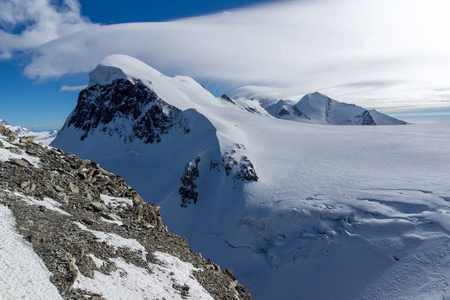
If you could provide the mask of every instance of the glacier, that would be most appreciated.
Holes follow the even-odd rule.
[[[448,180],[450,173],[450,124],[412,124],[405,126],[386,116],[370,112],[372,119],[399,125],[383,126],[339,126],[323,124],[337,124],[352,110],[363,112],[359,107],[336,104],[337,114],[329,114],[329,120],[314,116],[310,107],[308,118],[320,121],[305,122],[275,117],[269,108],[257,99],[216,97],[188,76],[168,77],[136,59],[122,55],[113,55],[104,59],[90,75],[89,86],[80,93],[79,101],[52,145],[99,163],[102,167],[122,176],[148,202],[158,204],[169,230],[186,237],[194,250],[228,268],[233,269],[236,276],[251,292],[255,299],[424,299],[450,298],[450,184]],[[290,102],[280,102],[278,106],[293,109]],[[310,94],[310,98],[324,98],[322,94]],[[149,133],[155,134],[153,139],[146,138]]]

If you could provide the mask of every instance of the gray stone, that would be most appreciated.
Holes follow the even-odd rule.
[[[69,202],[69,197],[63,192],[61,192],[57,194],[59,200],[65,204],[68,204]]]
[[[115,221],[120,221],[122,220],[121,217],[112,213],[107,213],[104,212],[100,213],[101,216],[108,220]]]
[[[90,204],[90,205],[93,209],[97,211],[101,211],[105,212],[109,210],[108,209],[105,204],[98,202],[93,202],[91,203]]]
[[[70,182],[69,183],[69,188],[72,193],[77,194],[79,193],[79,189],[74,183]]]
[[[13,158],[12,160],[11,158],[11,162],[16,165],[19,166],[24,167],[28,167],[30,165],[27,161],[23,159],[19,159]]]
[[[27,152],[26,153],[30,155],[33,155],[34,156],[38,154],[38,153],[39,152],[34,149],[29,149],[25,151]]]
[[[19,150],[21,149],[14,147],[9,148],[7,149],[12,153],[16,154],[21,155],[23,154],[22,150]]]
[[[24,137],[20,137],[19,139],[21,143],[33,143],[34,141],[34,136],[22,136]]]
[[[31,185],[31,181],[23,181],[20,186],[21,186],[22,189],[24,189]]]
[[[54,189],[58,192],[64,192],[65,190],[61,187],[57,185],[54,185]]]
[[[83,217],[82,222],[88,225],[92,225],[96,223],[94,220],[88,218],[84,218]]]

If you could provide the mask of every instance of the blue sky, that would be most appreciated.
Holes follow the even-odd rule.
[[[82,7],[81,11],[83,15],[87,16],[94,22],[106,24],[112,24],[134,22],[159,22],[182,18],[209,14],[237,8],[245,6],[269,2],[275,0],[217,0],[213,1],[203,0],[198,1],[168,0],[137,0],[125,2],[128,4],[121,4],[103,0],[82,0],[80,2]]]
[[[217,95],[230,92],[242,86],[260,86],[284,98],[296,99],[309,92],[320,91],[340,101],[354,103],[369,108],[377,108],[410,121],[450,120],[450,37],[450,22],[447,16],[450,6],[447,0],[376,0],[368,2],[355,0],[225,1],[139,1],[115,2],[100,0],[63,0],[59,1],[43,0],[30,9],[28,0],[5,0],[0,3],[0,118],[14,125],[20,125],[37,130],[60,128],[76,103],[78,91],[60,91],[63,86],[73,87],[86,85],[88,81],[87,73],[107,55],[118,53],[127,54],[142,60],[167,75],[190,75]],[[131,22],[161,22],[141,24],[124,24]]]

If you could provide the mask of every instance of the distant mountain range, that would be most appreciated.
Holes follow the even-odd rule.
[[[375,111],[336,101],[320,93],[308,94],[298,101],[280,100],[270,103],[255,99],[222,96],[217,98],[189,76],[168,77],[140,61],[129,56],[114,55],[106,58],[90,73],[89,86],[80,93],[77,104],[52,145],[99,163],[104,168],[122,176],[147,201],[161,206],[161,213],[169,229],[188,238],[193,249],[231,269],[256,299],[373,299],[445,297],[449,293],[450,263],[447,246],[450,242],[450,231],[446,217],[449,213],[450,187],[448,183],[448,155],[450,143],[447,138],[450,128],[420,125],[400,126],[356,126],[361,125],[398,125],[406,123]]]
[[[13,131],[14,135],[19,136],[17,137],[30,136],[35,136],[34,140],[38,143],[42,143],[44,145],[49,145],[54,139],[57,135],[58,134],[58,130],[36,131],[32,131],[24,127],[20,126],[14,126],[10,125],[5,121],[0,119],[0,123],[6,127],[7,128]]]
[[[386,115],[375,110],[368,110],[356,105],[339,102],[320,93],[316,92],[305,95],[301,100],[294,104],[290,103],[290,101],[280,100],[275,104],[268,106],[266,109],[271,115],[278,118],[302,122],[307,122],[320,124],[341,125],[403,125],[408,123]]]

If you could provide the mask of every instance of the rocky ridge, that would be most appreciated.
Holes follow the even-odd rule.
[[[182,117],[180,110],[168,104],[158,97],[155,93],[139,80],[133,83],[128,80],[122,79],[116,79],[111,84],[101,85],[96,84],[85,89],[80,93],[77,105],[64,126],[63,129],[72,125],[76,128],[81,130],[85,133],[81,137],[81,141],[96,130],[98,130],[112,136],[113,134],[121,136],[124,142],[131,142],[136,139],[140,140],[146,144],[160,143],[162,135],[166,134],[174,128],[178,128],[181,132],[186,133],[190,131],[187,120]]]
[[[165,266],[160,259],[161,254],[172,256],[193,266],[192,279],[200,284],[201,288],[214,299],[251,299],[249,292],[237,282],[229,269],[222,272],[219,266],[203,259],[201,255],[191,251],[186,239],[168,231],[158,211],[159,207],[146,203],[122,178],[103,169],[93,161],[85,160],[56,148],[47,147],[34,143],[32,137],[18,138],[7,128],[0,124],[0,150],[3,154],[0,161],[0,204],[9,208],[15,217],[17,230],[32,246],[52,275],[50,279],[64,299],[108,299],[93,288],[86,288],[85,282],[120,272],[120,277],[127,277],[127,271],[120,266],[119,261],[129,266],[140,268],[150,276]],[[175,271],[165,275],[171,281],[171,286],[164,288],[176,298],[195,299],[200,298],[193,286],[179,280]]]

